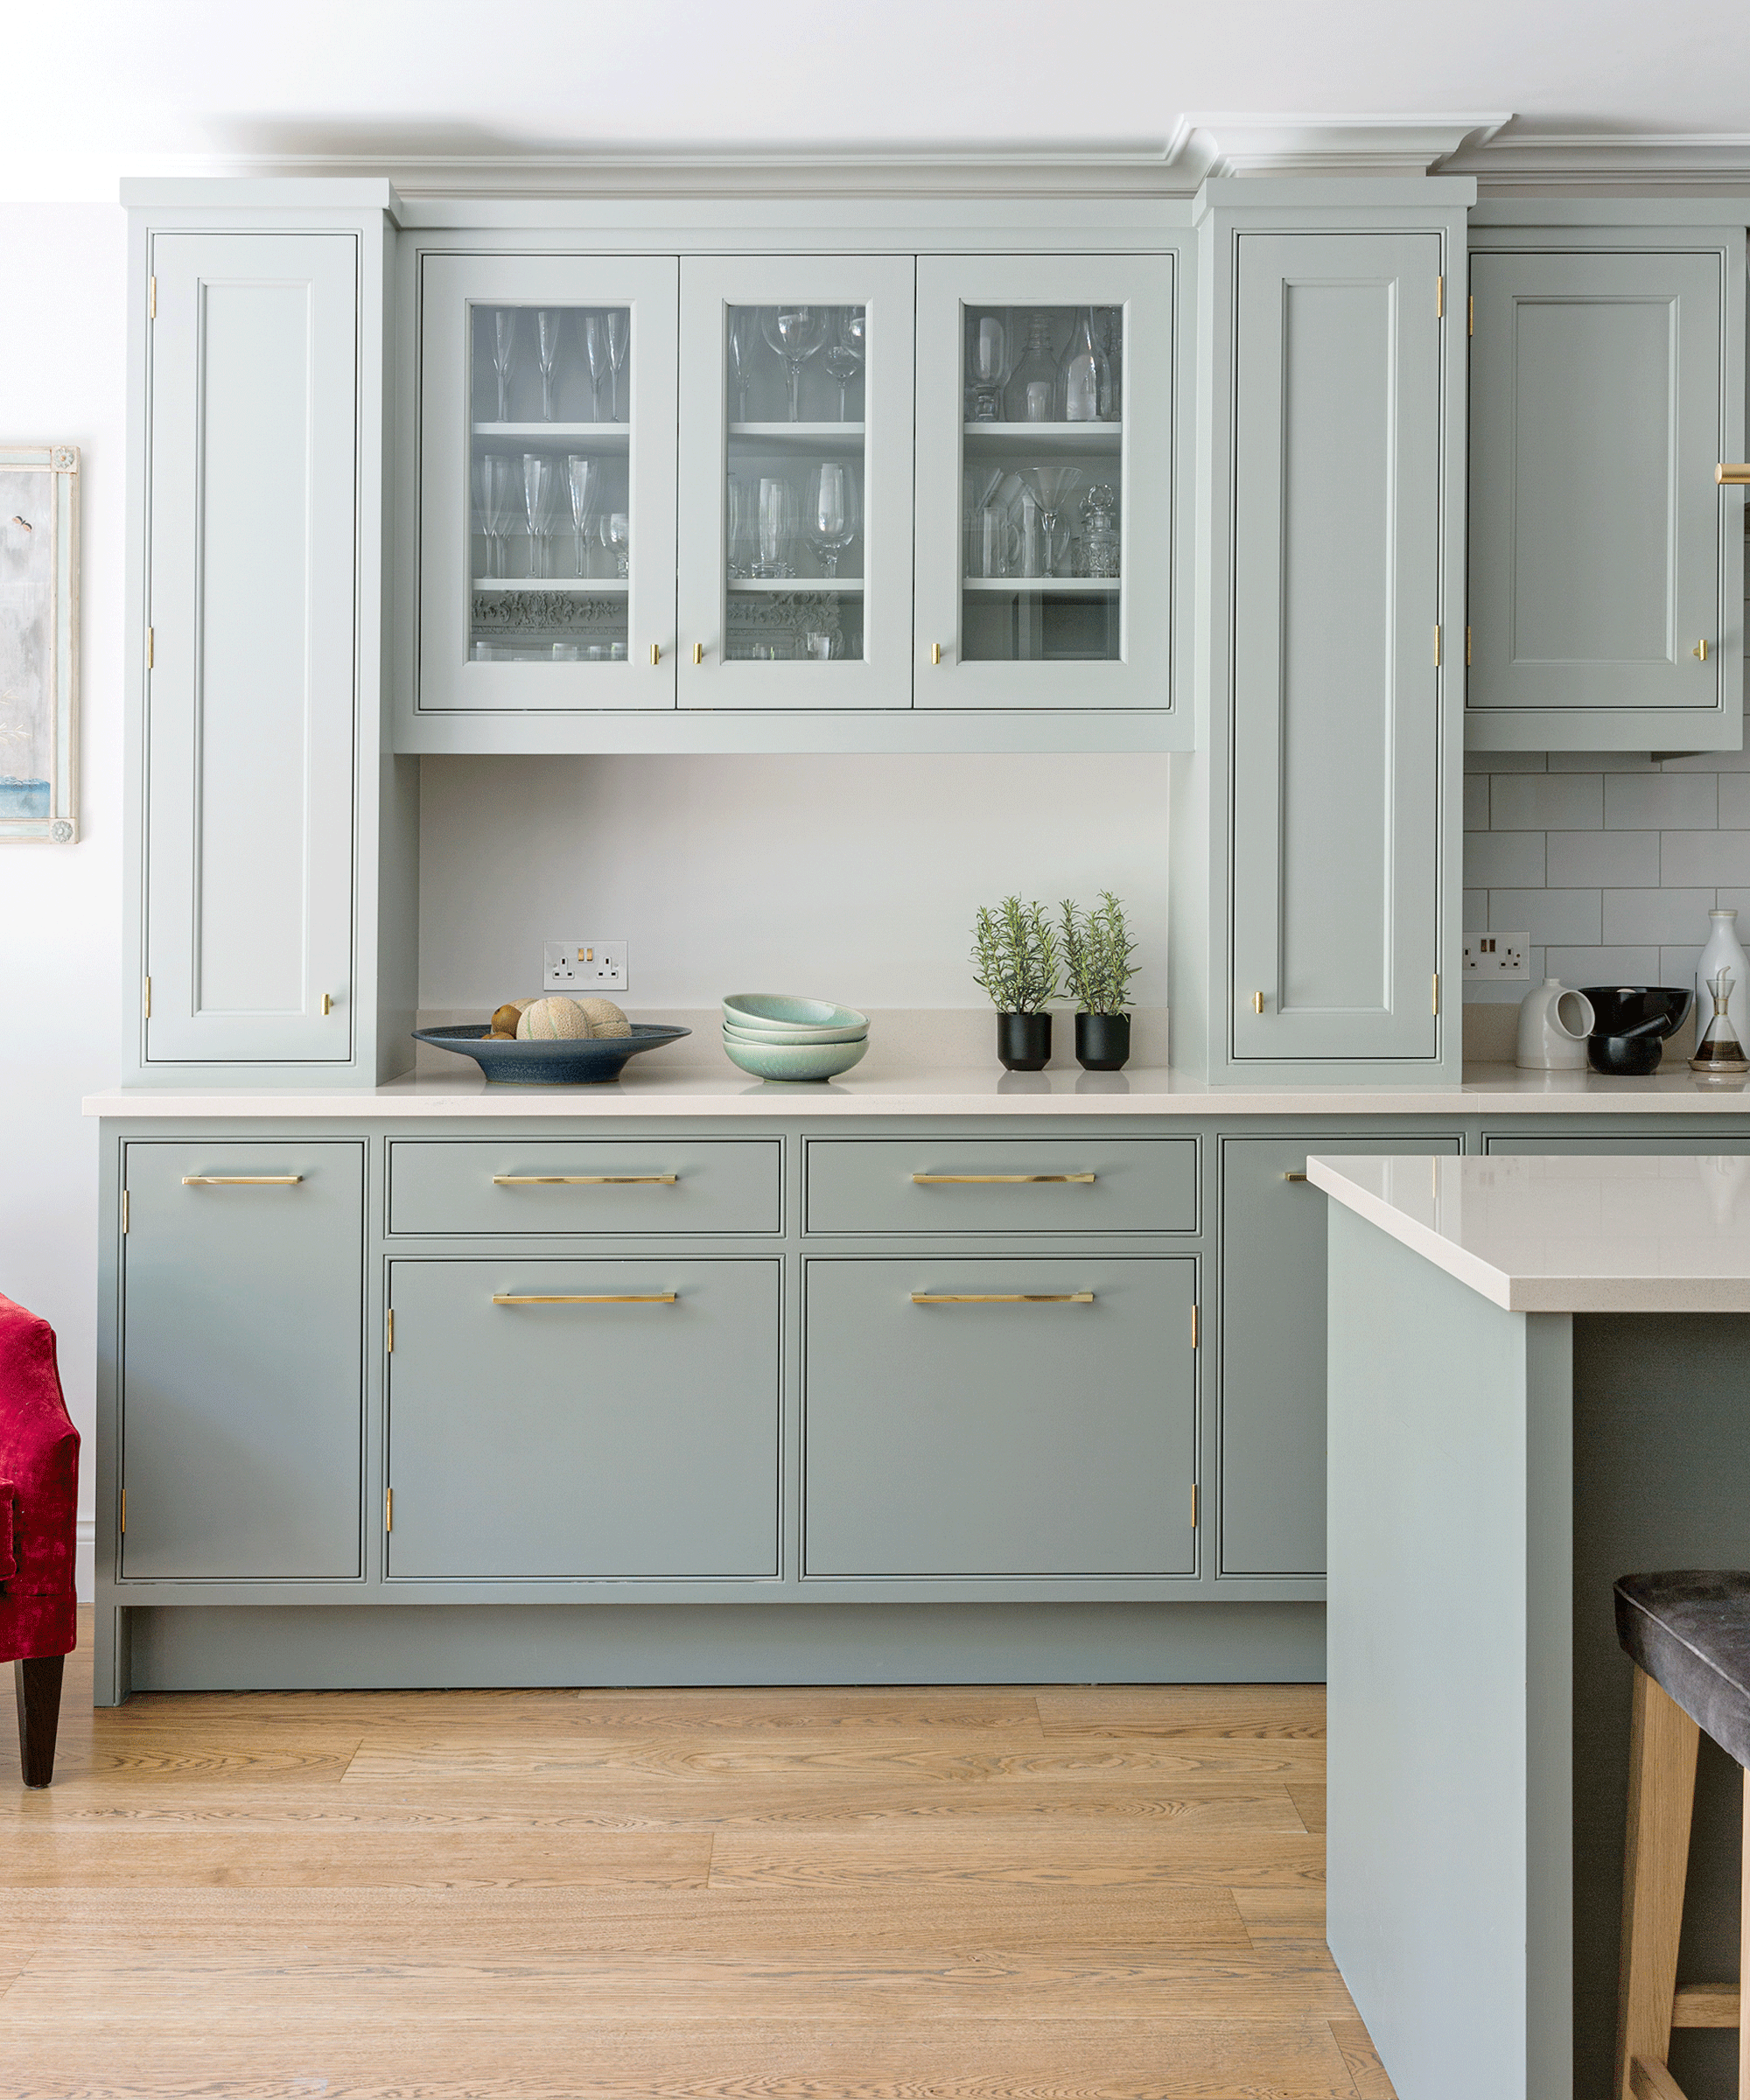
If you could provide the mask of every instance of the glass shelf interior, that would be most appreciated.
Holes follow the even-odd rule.
[[[864,382],[869,318],[864,305],[781,304],[725,308],[726,461],[724,501],[726,654],[731,661],[841,661],[862,659],[864,645],[863,499],[865,458]]]
[[[475,661],[612,662],[627,659],[629,581],[636,527],[629,485],[631,308],[592,307],[477,303],[470,308],[470,654]]]
[[[1123,644],[1121,530],[1123,514],[1124,311],[1119,306],[1000,306],[963,305],[963,363],[962,657],[967,661],[1116,662]]]

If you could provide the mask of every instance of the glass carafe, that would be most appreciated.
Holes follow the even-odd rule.
[[[1728,1012],[1734,973],[1726,966],[1705,981],[1712,1008],[1711,1016],[1704,1022],[1694,1056],[1690,1060],[1691,1068],[1703,1074],[1750,1074],[1750,1065],[1739,1041]]]
[[[1056,396],[1057,419],[1069,423],[1088,423],[1101,419],[1102,402],[1110,403],[1111,396],[1110,369],[1104,353],[1096,341],[1091,307],[1079,310],[1072,326],[1070,340],[1059,367]]]
[[[1017,423],[1053,421],[1055,408],[1058,368],[1052,347],[1051,317],[1046,312],[1034,311],[1029,318],[1027,344],[1017,362],[1004,393],[1004,415],[1007,421]]]

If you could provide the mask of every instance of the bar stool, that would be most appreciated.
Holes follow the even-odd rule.
[[[1750,1987],[1750,1572],[1676,1572],[1627,1576],[1614,1585],[1618,1638],[1634,1664],[1616,2054],[1617,2100],[1684,2100],[1666,2064],[1673,2027],[1738,2027],[1739,2094],[1750,2100],[1750,2028],[1740,2022],[1740,2006]],[[1678,1985],[1676,1981],[1700,1731],[1704,1730],[1745,1768],[1745,1853],[1741,1875],[1740,1984]]]

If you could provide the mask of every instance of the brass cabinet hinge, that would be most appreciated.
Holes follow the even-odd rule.
[[[1437,276],[1437,300],[1436,306],[1437,318],[1444,318],[1444,275]]]
[[[146,631],[145,646],[145,667],[149,671],[154,668],[154,650],[155,640],[153,628],[150,624]]]
[[[130,1232],[130,1212],[129,1192],[124,1188],[122,1192],[122,1232],[124,1236]]]
[[[124,1536],[127,1527],[127,1494],[124,1488],[120,1492],[119,1533]]]
[[[393,1528],[393,1488],[387,1488],[385,1495],[385,1532],[391,1532]]]
[[[1467,668],[1472,664],[1472,627],[1467,624],[1465,630],[1465,662]]]
[[[386,1328],[387,1353],[393,1354],[395,1343],[395,1318],[393,1309],[388,1308],[386,1316]]]
[[[149,319],[155,320],[157,310],[157,286],[156,275],[151,275],[149,278]]]
[[[1439,975],[1437,971],[1432,977],[1432,1012],[1438,1017],[1440,1011],[1440,981]]]
[[[1191,1348],[1195,1350],[1200,1347],[1200,1307],[1194,1301],[1191,1308]]]
[[[150,1020],[151,1011],[151,980],[149,975],[143,979],[144,1012],[143,1018]]]
[[[1199,1507],[1199,1486],[1194,1482],[1191,1491],[1191,1528],[1194,1529],[1198,1528],[1200,1513]]]

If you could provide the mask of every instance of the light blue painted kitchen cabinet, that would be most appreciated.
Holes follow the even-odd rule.
[[[1028,1256],[812,1259],[806,1264],[804,1570],[806,1577],[1188,1575],[1194,1571],[1196,1398],[1195,1261],[1186,1257]]]
[[[1740,228],[1595,235],[1579,246],[1570,230],[1516,228],[1493,236],[1514,243],[1474,252],[1470,414],[1469,654],[1466,740],[1482,749],[1737,749],[1742,741],[1743,492],[1715,486],[1715,463],[1740,458],[1744,424],[1744,231]]]
[[[210,1140],[131,1140],[123,1147],[118,1454],[118,1573],[124,1579],[214,1581],[357,1580],[362,1576],[364,1168],[364,1140],[257,1141],[229,1135]]]
[[[145,806],[144,1056],[150,1065],[346,1064],[354,1052],[354,752],[359,698],[360,238],[351,233],[156,233],[150,244],[157,314],[150,325],[147,410]]]
[[[1436,232],[1242,232],[1235,261],[1231,775],[1231,976],[1226,1004],[1235,1065],[1431,1061],[1438,1053],[1436,976],[1441,967],[1441,746],[1443,242]]]

